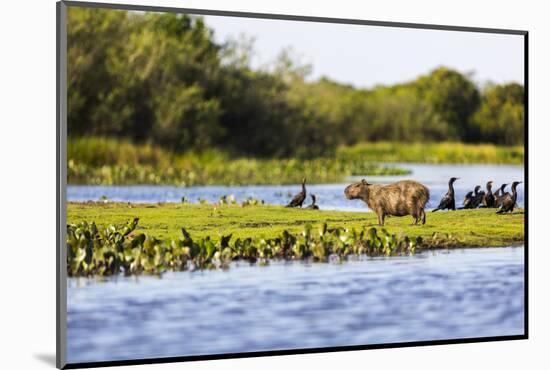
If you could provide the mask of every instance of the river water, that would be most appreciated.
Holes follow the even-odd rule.
[[[265,267],[235,264],[227,271],[219,270],[165,273],[161,278],[146,276],[109,278],[104,281],[81,278],[68,280],[68,362],[83,362],[307,348],[508,335],[524,334],[524,247],[506,247],[424,252],[413,256],[365,258],[340,264],[310,264],[301,262],[275,263]]]
[[[143,202],[147,203],[166,202],[180,202],[184,196],[192,202],[197,202],[199,198],[205,199],[210,202],[217,202],[222,195],[234,195],[238,201],[251,197],[263,200],[267,203],[279,205],[287,204],[293,195],[300,191],[300,184],[283,186],[210,186],[184,187],[148,185],[138,186],[68,186],[67,196],[69,201],[76,201],[99,200],[103,195],[114,201]],[[447,191],[449,177],[461,177],[455,184],[455,190],[457,205],[461,204],[465,194],[477,185],[481,185],[485,191],[485,183],[490,180],[494,181],[494,190],[503,183],[511,184],[514,181],[523,181],[524,171],[523,166],[493,165],[440,165],[418,164],[396,164],[396,166],[412,170],[412,174],[403,176],[373,176],[367,177],[368,181],[374,183],[388,183],[404,179],[411,179],[419,181],[426,185],[430,190],[430,200],[426,208],[434,208],[438,205],[441,198]],[[339,184],[307,185],[308,192],[316,195],[318,205],[324,210],[368,211],[366,207],[360,200],[351,201],[346,199],[343,193],[345,186],[354,181],[358,181],[362,177],[356,177]],[[523,184],[518,187],[518,206],[523,207]],[[511,192],[509,184],[506,190]],[[311,201],[308,197],[306,205]]]

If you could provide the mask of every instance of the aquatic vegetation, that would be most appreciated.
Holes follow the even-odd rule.
[[[290,184],[299,183],[305,175],[310,183],[328,183],[340,181],[351,175],[398,175],[410,173],[409,171],[393,166],[380,165],[374,161],[357,160],[345,161],[337,157],[301,160],[293,158],[281,159],[233,158],[220,151],[213,150],[200,153],[172,153],[148,144],[133,144],[128,141],[102,138],[71,138],[68,142],[68,184],[112,185],[117,184],[171,184],[179,186],[212,185]]]
[[[340,227],[329,228],[327,223],[322,223],[315,231],[310,223],[306,224],[301,232],[296,234],[285,230],[279,235],[273,238],[238,238],[232,241],[232,234],[220,236],[216,241],[209,236],[202,238],[193,238],[185,228],[181,228],[181,236],[176,239],[161,239],[142,233],[134,233],[139,221],[138,217],[121,225],[98,226],[94,223],[83,222],[67,226],[67,271],[69,276],[112,275],[120,273],[129,274],[159,274],[168,270],[177,270],[215,268],[228,268],[230,261],[243,260],[254,263],[260,260],[266,262],[271,259],[310,260],[316,262],[327,262],[331,256],[341,261],[352,255],[385,256],[412,253],[427,246],[421,237],[396,236],[385,229],[380,229],[364,227],[359,230]]]
[[[241,206],[243,207],[250,206],[262,205],[265,203],[264,200],[258,199],[250,196],[241,202]],[[234,203],[229,203],[232,204],[236,204]]]
[[[524,147],[520,145],[516,146],[500,146],[492,144],[470,144],[455,142],[410,143],[386,142],[361,143],[350,147],[343,147],[338,150],[337,157],[347,162],[360,161],[397,162],[431,163],[440,164],[505,164],[524,165]]]
[[[407,170],[391,165],[383,165],[379,162],[459,163],[523,164],[524,150],[522,146],[506,147],[486,144],[438,143],[403,143],[383,142],[358,144],[350,147],[342,147],[337,150],[335,156],[328,158],[322,157],[302,160],[290,158],[284,159],[233,158],[220,151],[212,150],[201,153],[187,153],[175,154],[149,144],[135,144],[124,140],[93,138],[71,138],[68,142],[68,184],[93,184],[97,185],[130,184],[173,184],[179,186],[212,185],[289,184],[300,183],[303,177],[307,177],[309,183],[328,183],[341,181],[350,176],[398,175],[409,174]]]
[[[375,213],[328,211],[311,212],[279,206],[263,205],[257,200],[249,199],[247,205],[230,203],[226,204],[133,204],[109,202],[68,203],[67,246],[67,272],[71,276],[110,275],[121,273],[128,274],[159,274],[168,270],[187,270],[213,268],[227,268],[232,261],[247,261],[251,263],[267,264],[272,260],[302,260],[316,262],[336,262],[359,256],[391,256],[414,253],[435,248],[498,246],[522,243],[524,239],[524,214],[521,209],[505,216],[496,215],[493,209],[466,210],[429,214],[427,224],[422,226],[409,226],[410,220],[405,218],[391,218],[385,227],[378,227]]]

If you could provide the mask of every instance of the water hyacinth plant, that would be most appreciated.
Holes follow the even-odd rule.
[[[420,237],[412,238],[392,234],[384,229],[368,228],[348,230],[342,227],[330,228],[325,222],[316,229],[310,224],[306,224],[302,232],[297,234],[284,230],[279,236],[272,238],[238,238],[232,241],[232,235],[222,235],[216,241],[209,236],[195,240],[185,228],[181,228],[181,236],[177,239],[162,240],[135,231],[140,219],[136,218],[121,225],[110,225],[106,227],[99,227],[94,223],[83,222],[67,226],[67,270],[69,276],[114,275],[121,273],[128,274],[160,274],[168,270],[180,271],[190,269],[227,268],[231,261],[242,261],[267,263],[270,259],[305,260],[316,262],[326,262],[330,260],[344,261],[348,256],[389,256],[414,253],[421,249],[431,247]]]

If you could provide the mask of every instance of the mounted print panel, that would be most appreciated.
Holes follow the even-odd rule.
[[[527,32],[274,15],[63,2],[58,4],[58,176],[58,366],[67,368],[362,349],[527,338],[526,154],[527,134]]]

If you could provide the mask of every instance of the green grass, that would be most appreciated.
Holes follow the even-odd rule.
[[[498,146],[491,144],[468,144],[453,142],[429,143],[411,143],[377,142],[375,143],[365,143],[339,149],[337,156],[346,161],[358,160],[384,162],[409,162],[443,164],[505,164],[524,165],[524,146]]]
[[[179,186],[212,185],[290,184],[299,183],[305,175],[310,183],[327,183],[338,182],[352,175],[396,175],[409,173],[409,171],[392,166],[381,165],[370,161],[360,160],[346,161],[339,158],[289,159],[231,158],[223,152],[211,150],[200,153],[187,153],[175,154],[147,144],[137,145],[128,141],[102,138],[68,138],[68,184],[120,185],[143,184],[173,184]]]
[[[244,207],[235,205],[175,204],[77,203],[68,203],[68,224],[76,224],[84,221],[94,222],[98,225],[123,224],[136,217],[140,218],[137,230],[162,239],[180,238],[182,226],[194,237],[218,239],[222,235],[233,234],[233,238],[271,238],[279,235],[286,230],[292,233],[300,233],[306,224],[312,224],[315,228],[326,222],[329,226],[360,229],[373,226],[380,229],[377,224],[376,215],[372,212],[365,213],[332,211],[316,211],[284,208],[280,206],[254,206]],[[497,215],[494,209],[478,209],[447,212],[428,213],[426,225],[411,227],[412,217],[391,217],[386,219],[385,229],[390,233],[400,236],[415,237],[419,236],[427,240],[444,238],[452,241],[452,246],[462,247],[501,246],[520,243],[524,241],[524,214],[522,209],[516,210],[513,214]]]
[[[289,159],[230,158],[227,154],[216,150],[209,150],[202,153],[187,153],[175,154],[148,144],[134,144],[128,141],[103,138],[68,138],[68,184],[126,185],[137,184],[172,184],[180,186],[211,185],[291,184],[299,183],[305,175],[310,183],[328,183],[339,182],[352,175],[361,175],[366,176],[407,174],[408,171],[392,165],[383,165],[379,162],[457,163],[470,164],[478,163],[493,164],[523,164],[524,156],[523,146],[501,147],[489,144],[435,143],[393,143],[389,142],[365,143],[337,149],[336,156],[304,160]]]

